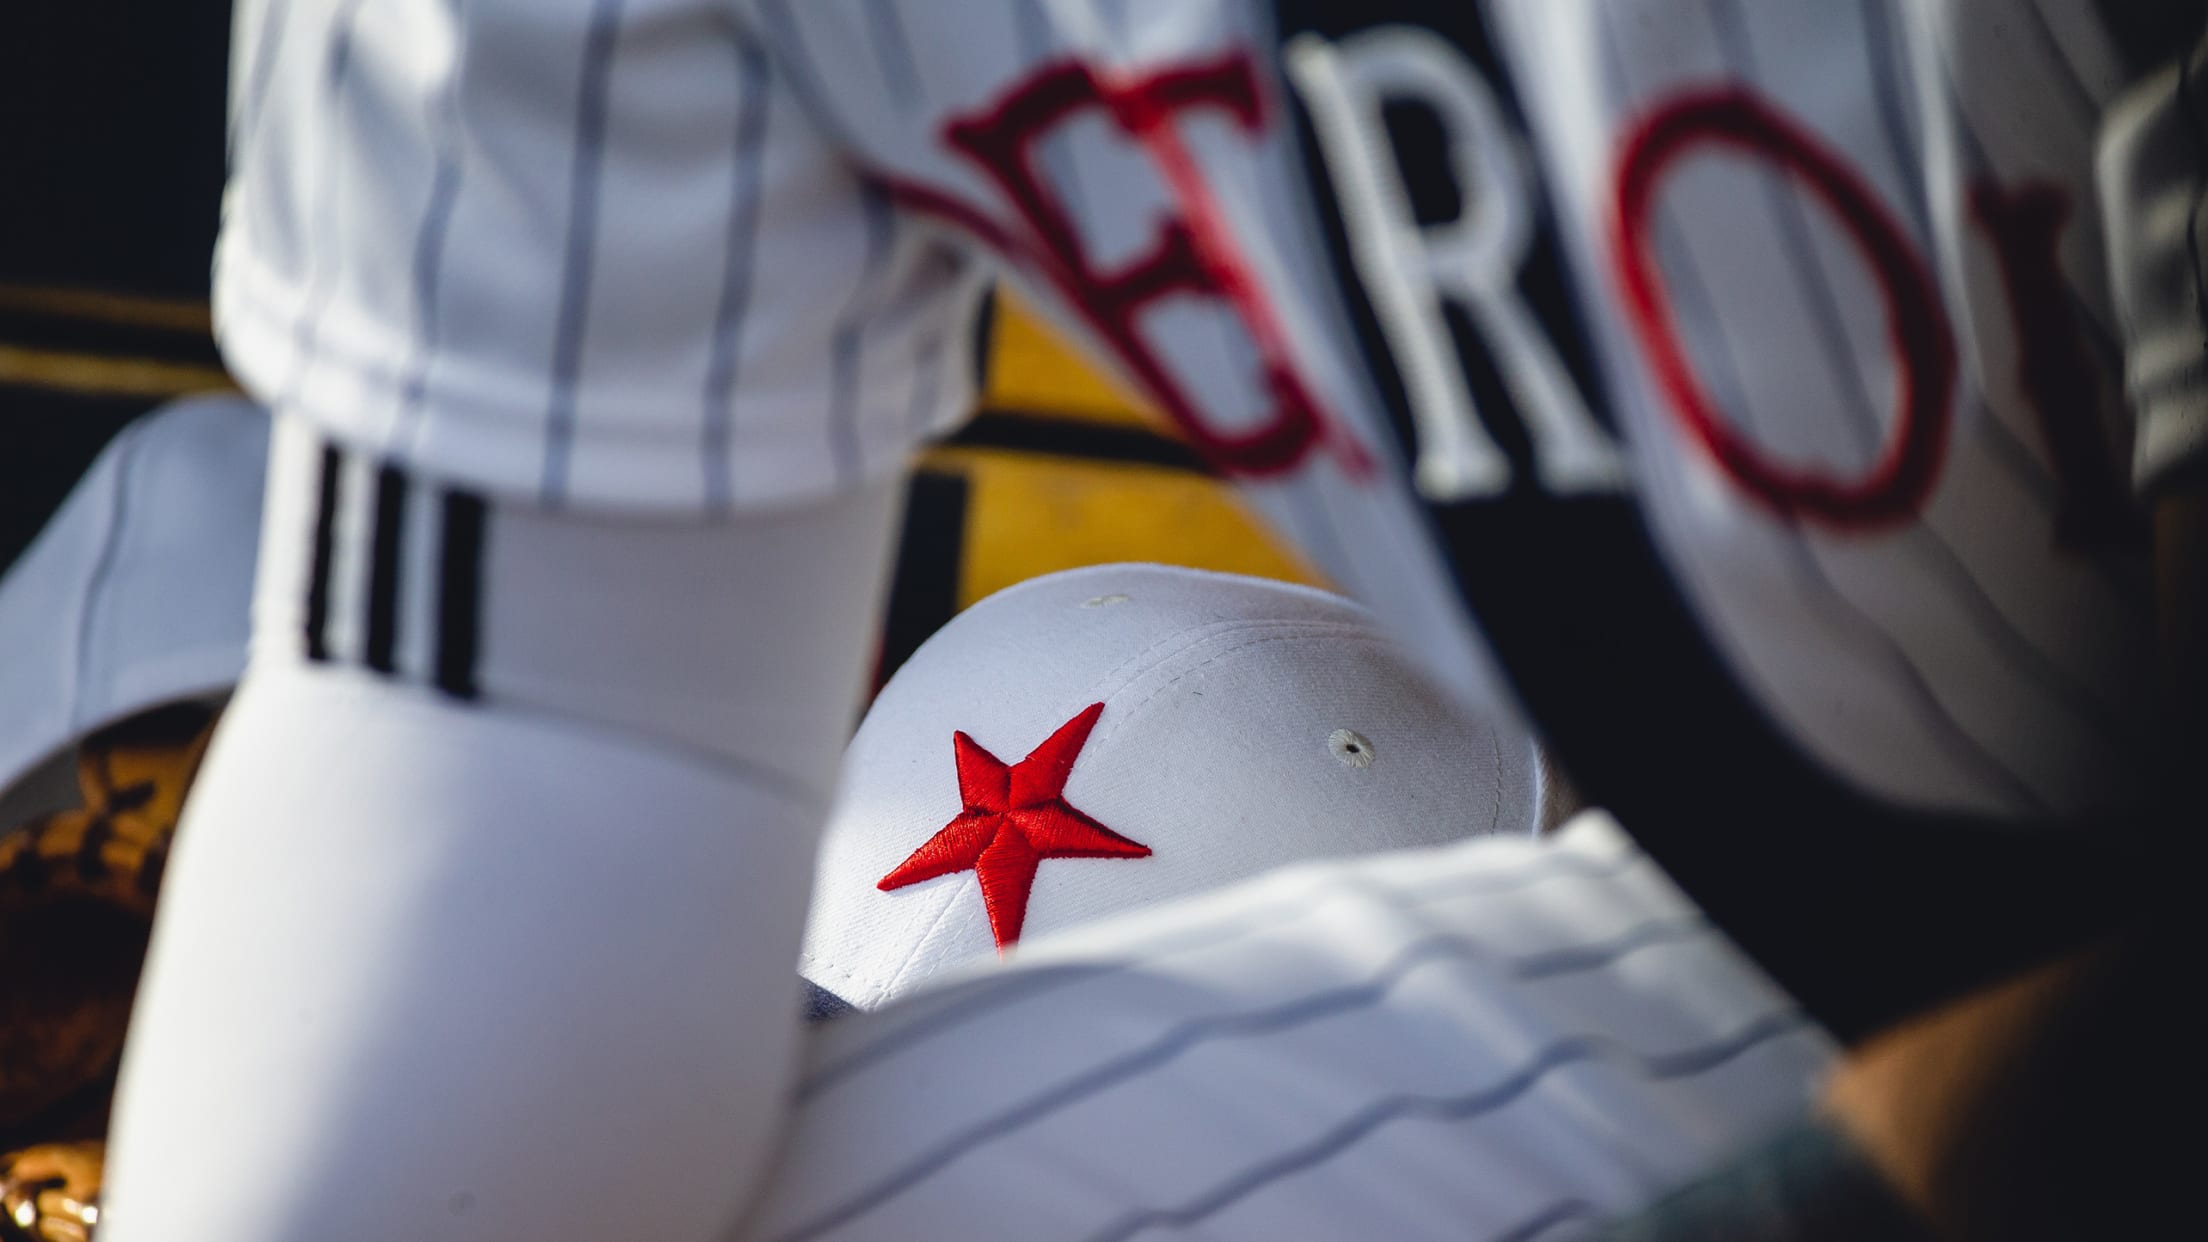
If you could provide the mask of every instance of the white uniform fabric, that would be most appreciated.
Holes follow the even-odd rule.
[[[1508,950],[1616,957],[1616,968],[1404,972],[1358,1022],[1222,1026],[1220,996],[1287,1005],[1330,986],[1368,996],[1388,954],[1482,919],[1483,896],[1430,926],[1357,902],[1372,935],[1308,936],[1223,905],[1232,969],[1121,973],[1149,988],[1062,992],[1027,1017],[924,1043],[870,1094],[814,1086],[785,1145],[764,1113],[797,1019],[787,996],[806,880],[800,815],[703,760],[694,781],[622,726],[582,738],[494,705],[464,711],[352,672],[283,669],[219,738],[170,877],[117,1115],[106,1242],[415,1236],[704,1238],[782,1148],[764,1236],[841,1229],[983,1237],[1002,1218],[1042,1236],[1117,1236],[1183,1220],[1216,1236],[1293,1236],[1299,1221],[1526,1237],[1560,1201],[1613,1212],[1802,1106],[1822,1047],[1718,941],[1617,950],[1610,889],[1496,927]],[[354,447],[509,502],[688,516],[800,502],[887,473],[938,405],[922,344],[960,319],[966,264],[921,278],[921,235],[1005,254],[1003,269],[1243,475],[1266,513],[1468,695],[1497,685],[1418,509],[1386,461],[1393,447],[1329,286],[1263,11],[1222,0],[927,5],[916,0],[303,0],[241,9],[237,149],[216,297],[223,344],[253,393]],[[1997,812],[2102,808],[2141,786],[2126,736],[2151,650],[2143,566],[2093,479],[2096,460],[2123,461],[2089,169],[2092,131],[2115,71],[2087,9],[2005,0],[1747,6],[1714,0],[1492,0],[1483,13],[1529,111],[1524,141],[1496,119],[1482,78],[1444,45],[1324,47],[1347,86],[1422,74],[1454,159],[1483,173],[1441,277],[1541,424],[1533,451],[1575,489],[1616,488],[1607,439],[1556,405],[1560,365],[1514,301],[1520,272],[1482,220],[1527,221],[1548,183],[1593,341],[1582,381],[1621,413],[1634,475],[1673,568],[1751,689],[1798,743],[1876,794]],[[1480,1100],[1552,1083],[1507,1133],[1422,1164],[1423,1112],[1479,1123]],[[1435,875],[1579,847],[1481,840],[1401,863]],[[1204,1071],[1233,1101],[1140,1069],[1225,1047],[1210,1031],[1250,1035]],[[1657,142],[1635,233],[1620,236],[1620,157]],[[1709,128],[1802,165],[1784,179],[1710,156]],[[1434,474],[1476,489],[1481,428],[1462,419]],[[1391,1158],[1334,1182],[1329,1133],[1384,1141]],[[1064,1097],[1051,1141],[973,1145]],[[1878,398],[1908,394],[1889,339],[1915,348],[1913,435]],[[343,852],[397,819],[409,845],[366,868]],[[556,610],[596,588],[548,569],[532,606]],[[543,854],[501,886],[469,884],[503,848]],[[1137,1059],[1071,1096],[1082,1053]],[[865,1018],[850,1039],[935,1011],[926,999]],[[1754,1082],[1723,1077],[1764,1048],[1794,1049]],[[1045,976],[1020,964],[986,984],[998,996]],[[254,1003],[275,994],[303,1017],[273,1022]],[[1205,1149],[1209,1117],[1238,1137]]]
[[[1612,366],[1612,394],[1628,428],[1644,506],[1705,624],[1758,698],[1811,752],[1861,787],[1911,803],[2009,815],[2135,807],[2151,791],[2152,609],[2140,532],[2124,484],[2129,435],[2093,179],[2095,128],[2119,81],[2115,53],[2084,7],[2018,2],[1802,4],[1647,1],[1498,6],[1518,36],[1546,168],[1585,260],[1583,283]],[[1663,110],[1716,92],[1715,124],[1731,122],[1744,95],[1781,119],[1753,159],[1733,141],[1710,138],[1664,166],[1643,228],[1628,241],[1618,233],[1621,176],[1639,128]],[[1629,250],[1643,254],[1666,292],[1670,330],[1718,415],[1769,473],[1794,475],[1794,486],[1759,489],[1701,445],[1651,354],[1624,278]],[[1880,521],[1867,482],[1917,454],[1930,472],[1920,504]],[[1921,412],[1922,449],[1906,448],[1902,411],[1939,365],[1909,356],[1913,337],[1932,356],[1952,350],[1952,393]],[[1818,505],[1818,482],[1856,495]],[[1883,258],[1870,249],[1881,227],[1897,244]],[[1792,490],[1794,509],[1778,508],[1769,492]]]
[[[907,447],[966,412],[972,388],[968,324],[983,289],[975,264],[909,227],[832,146],[743,22],[719,4],[668,0],[416,0],[401,4],[245,0],[234,23],[233,177],[216,258],[215,315],[226,359],[247,388],[367,452],[394,455],[467,487],[546,503],[691,512],[804,501],[900,470]]]
[[[1227,884],[1292,862],[1432,845],[1480,834],[1531,835],[1540,820],[1539,761],[1526,732],[1465,712],[1430,682],[1365,609],[1337,595],[1291,584],[1156,565],[1110,565],[1067,571],[1022,583],[971,606],[927,641],[882,689],[848,748],[836,807],[824,828],[800,973],[848,1005],[873,1009],[967,963],[990,960],[1033,937]],[[989,846],[954,873],[895,883],[889,878],[972,810],[995,806]],[[1028,830],[1021,809],[1055,801],[1131,843],[1120,856],[1079,856],[1117,843],[1048,821]],[[1032,792],[998,801],[974,746],[1016,772]],[[1019,847],[1004,856],[996,839],[1007,831],[1046,849],[1040,864],[1023,880]],[[1023,760],[1079,719],[1077,748]],[[1026,774],[1057,759],[1071,760],[1055,781]]]
[[[166,1242],[453,1236],[482,1238],[708,1237],[738,1212],[769,1143],[799,1036],[798,948],[813,844],[875,641],[901,488],[890,479],[812,504],[710,525],[562,516],[490,502],[475,526],[449,519],[461,492],[324,452],[313,429],[280,418],[274,434],[250,665],[218,729],[177,831],[119,1082],[100,1226],[105,1237]],[[472,633],[470,675],[446,676],[454,631]],[[575,1195],[581,1185],[658,1186],[652,1195]],[[750,571],[773,576],[774,591],[744,589]]]
[[[769,1144],[794,1049],[799,996],[791,971],[803,898],[776,877],[803,872],[819,812],[733,768],[559,719],[474,708],[351,672],[256,663],[226,713],[180,824],[128,1039],[107,1158],[100,1229],[125,1242],[289,1242],[293,1239],[711,1237],[745,1202],[747,1180],[728,1158]],[[785,962],[778,976],[751,973],[746,951]],[[668,1185],[670,1193],[603,1194]]]
[[[489,492],[555,503],[681,511],[790,502],[893,470],[966,399],[964,330],[983,253],[1246,479],[1259,507],[1471,700],[1509,709],[1416,511],[1366,460],[1389,450],[1324,265],[1260,5],[1008,2],[941,11],[924,4],[769,0],[425,0],[400,6],[317,0],[240,14],[236,176],[219,257],[217,311],[224,347],[253,391],[343,440]],[[1464,165],[1524,217],[1547,177],[1646,508],[1691,599],[1748,686],[1795,740],[1860,787],[1914,805],[2025,815],[2120,809],[2141,796],[2153,642],[2145,563],[2122,481],[2129,440],[2092,180],[2094,130],[2119,70],[2094,19],[2019,0],[1762,6],[1727,0],[1525,3],[1486,8],[1531,113],[1532,163],[1497,162],[1476,119],[1479,76],[1447,49],[1406,52]],[[1136,270],[1177,220],[1234,279],[1097,310],[1107,272]],[[1630,242],[1612,236],[1627,138],[1667,109],[1704,126],[1652,175],[1651,205]],[[1113,119],[1108,91],[1197,65],[1224,73],[1163,131]],[[1492,346],[1522,386],[1569,384],[1522,321]],[[1652,332],[1676,344],[1721,434],[1702,436],[1650,350]],[[1353,39],[1331,48],[1338,78],[1379,81],[1392,51]],[[1582,419],[1569,486],[1608,487],[1603,444]],[[1769,116],[1751,154],[1707,130],[1741,110]],[[1638,261],[1661,288],[1658,312],[1636,319],[1625,272]],[[1437,261],[1444,225],[1411,229],[1399,262]],[[1462,262],[1508,264],[1465,216]],[[1373,100],[1353,91],[1317,113],[1336,125]],[[1304,394],[1317,419],[1299,440],[1285,391]]]
[[[245,659],[247,612],[267,455],[265,414],[238,397],[204,397],[176,401],[129,425],[98,457],[58,512],[0,582],[0,791],[92,731],[165,701],[225,691],[235,683]]]
[[[1025,0],[941,13],[926,5],[721,3],[716,0],[426,0],[397,6],[313,0],[240,7],[234,52],[234,168],[216,260],[215,322],[228,360],[250,390],[355,447],[489,493],[559,504],[690,513],[800,501],[902,469],[909,449],[965,412],[972,389],[968,330],[979,293],[975,232],[916,206],[897,186],[943,192],[1016,222],[1005,195],[933,136],[946,117],[985,107],[1025,72],[1078,54],[1096,61],[1181,56],[1252,46],[1264,24],[1241,4],[1051,7]],[[1341,475],[1338,454],[1290,488],[1259,488],[1258,501],[1303,536],[1334,580],[1379,611],[1470,698],[1506,703],[1406,497]],[[1199,153],[1253,174],[1221,187],[1245,213],[1252,264],[1291,275],[1305,295],[1279,302],[1333,410],[1354,404],[1348,358],[1317,344],[1338,327],[1320,292],[1326,278],[1285,188],[1298,179],[1291,133],[1276,108],[1254,136],[1205,122]],[[1110,128],[1079,118],[1043,143],[1047,162],[1080,182],[1062,190],[1099,265],[1136,257],[1145,239],[1126,230],[1167,202],[1165,190]],[[1241,332],[1215,297],[1163,311],[1142,332],[1206,416],[1228,433],[1246,432],[1261,377],[1218,364]],[[1093,338],[1039,252],[1010,272],[1078,334]]]
[[[2111,222],[2110,255],[2115,298],[2127,341],[2126,388],[2137,412],[2138,430],[2133,467],[2141,491],[2155,492],[2208,479],[2208,300],[2208,271],[2201,266],[2199,240],[2208,224],[2208,76],[2208,43],[2128,92],[2108,120],[2100,160],[2102,211]]]
[[[1801,1114],[1831,1053],[1829,1042],[1725,942],[1604,816],[1587,812],[1550,839],[1481,838],[1446,847],[1297,867],[1221,892],[1061,934],[1033,944],[1004,969],[986,969],[877,1012],[845,1016],[816,1029],[797,1088],[797,1112],[767,1194],[742,1236],[753,1240],[955,1238],[1022,1240],[1431,1238],[1467,1242],[1561,1238],[1633,1207]]]
[[[681,524],[650,516],[585,518],[495,501],[331,445],[298,419],[278,418],[272,438],[271,507],[253,605],[257,652],[366,672],[399,686],[439,690],[470,701],[583,724],[749,770],[807,805],[826,806],[858,704],[866,661],[877,644],[890,547],[903,495],[901,479],[877,479],[842,496],[727,520]],[[467,532],[455,532],[454,503],[478,506],[481,516]],[[465,657],[455,657],[453,631],[465,632]]]

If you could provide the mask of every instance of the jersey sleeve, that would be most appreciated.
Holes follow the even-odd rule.
[[[1510,710],[1413,498],[1390,467],[1396,447],[1338,294],[1270,5],[1224,0],[1135,5],[976,0],[951,20],[926,3],[740,0],[738,10],[822,128],[892,205],[899,228],[931,234],[983,255],[1063,332],[1159,412],[1337,587],[1375,607],[1466,698]]]
[[[2145,598],[2139,519],[2117,464],[2129,450],[2093,176],[2093,136],[2123,77],[2094,14],[2010,0],[1779,6],[1697,0],[1493,0],[1479,4],[975,2],[951,22],[925,4],[743,0],[740,11],[829,135],[904,212],[978,248],[1164,413],[1343,589],[1363,599],[1475,700],[1501,667],[1564,763],[1659,852],[1709,861],[1691,891],[1836,1026],[1895,1001],[1853,987],[1860,967],[1797,930],[1815,922],[1756,882],[1758,852],[1821,837],[1875,874],[1866,824],[1937,843],[1949,817],[1981,826],[2139,814],[2154,797],[2152,602]],[[1896,929],[1896,966],[1926,980],[1946,969]],[[1818,818],[1779,838],[1763,830],[1776,805]],[[1854,888],[1827,873],[1821,899],[1852,910]],[[2016,917],[2042,935],[2035,902],[2018,901]]]
[[[281,413],[303,416],[345,443],[494,494],[526,501],[680,513],[776,505],[841,491],[903,467],[907,448],[965,408],[972,387],[965,329],[982,294],[978,268],[955,251],[903,231],[792,94],[785,74],[722,5],[705,0],[482,0],[394,5],[308,0],[241,6],[235,56],[231,178],[217,260],[216,317],[226,358],[247,388]]]
[[[1828,1039],[1742,958],[1607,819],[1591,814],[1554,839],[1498,840],[1292,869],[1232,889],[1026,945],[1011,963],[878,1011],[831,1020],[810,1048],[783,1157],[743,1237],[761,1242],[928,1237],[1047,1239],[1366,1237],[1494,1240],[1563,1237],[1637,1206],[1805,1114],[1832,1048]]]

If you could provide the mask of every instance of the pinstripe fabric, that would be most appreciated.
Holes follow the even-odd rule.
[[[884,80],[889,82],[896,96],[910,107],[924,104],[925,92],[919,80],[903,18],[893,0],[871,0],[867,7],[867,18],[871,27],[872,41]]]
[[[551,371],[552,390],[544,432],[544,465],[539,500],[556,507],[568,501],[574,449],[576,408],[591,287],[600,243],[598,214],[603,182],[610,85],[622,26],[623,0],[594,0],[583,44],[571,145],[567,227],[560,260],[558,307]]]
[[[277,49],[283,39],[287,6],[263,0],[246,0],[237,7],[233,32],[232,60],[240,69],[233,73],[231,104],[225,144],[226,165],[236,168],[240,142],[250,139],[265,105],[271,69]]]
[[[227,359],[251,391],[347,440],[492,494],[597,507],[681,512],[781,504],[846,489],[900,467],[914,444],[971,397],[945,370],[925,418],[914,418],[914,378],[945,340],[963,339],[982,281],[972,262],[944,263],[940,239],[881,231],[853,173],[747,31],[716,5],[658,0],[433,0],[389,6],[304,0],[243,12],[234,194],[218,253],[217,314]],[[883,12],[869,29],[913,109],[927,110],[915,62],[900,54],[902,16]],[[822,415],[836,374],[848,387],[831,436]],[[817,291],[864,288],[845,305]]]
[[[1507,1238],[1622,1210],[1694,1169],[1698,1161],[1783,1123],[1803,1106],[1828,1049],[1785,1000],[1739,961],[1611,825],[1589,816],[1559,840],[1477,844],[1293,871],[1164,911],[1025,946],[1013,966],[820,1029],[784,1166],[745,1237],[768,1239],[917,1237],[1120,1239],[1194,1231],[1205,1237]]]
[[[1916,519],[1870,534],[1791,522],[1758,505],[1696,451],[1644,375],[1639,347],[1621,341],[1619,399],[1639,455],[1645,502],[1694,600],[1764,703],[1821,758],[1864,785],[1912,802],[2008,813],[2130,806],[2152,789],[2152,746],[2143,739],[2150,692],[2138,545],[2118,541],[2060,548],[2073,470],[2041,436],[2022,365],[2000,256],[1968,204],[1973,184],[2057,184],[2072,205],[2058,251],[2070,318],[2100,372],[2090,379],[2103,407],[2074,413],[2100,427],[2121,425],[2114,375],[2100,344],[2107,300],[2091,197],[2089,102],[2022,0],[1922,6],[1763,6],[1724,0],[1647,0],[1622,5],[1498,6],[1546,67],[1532,88],[1566,166],[1608,168],[1625,125],[1677,91],[1744,83],[1828,146],[1902,229],[1939,284],[1963,359],[1938,478]],[[1662,187],[1652,244],[1687,351],[1726,419],[1771,458],[1852,477],[1869,466],[1891,434],[1900,372],[1888,339],[1874,273],[1827,207],[1796,178],[1713,148],[1679,162]],[[1600,172],[1564,180],[1565,210],[1598,235],[1614,209]],[[1597,250],[1589,297],[1617,298]],[[2121,460],[2121,436],[2108,436],[2108,466]]]
[[[737,76],[739,96],[735,120],[732,198],[722,284],[706,378],[704,424],[700,447],[706,503],[714,509],[725,508],[732,499],[735,382],[751,298],[759,228],[759,203],[764,191],[764,159],[770,98],[767,90],[770,68],[763,52],[743,33],[730,32],[731,70]]]
[[[1790,530],[1782,551],[1791,566],[1793,590],[1838,644],[1846,648],[1866,667],[1876,669],[1879,682],[1907,702],[1907,710],[1927,735],[1931,745],[1970,780],[1996,793],[2007,809],[2023,813],[2043,812],[2045,807],[2010,767],[1988,752],[1956,717],[1946,701],[1929,685],[1925,663],[1836,583],[1817,552],[1817,541]],[[1754,430],[1753,404],[1744,397],[1740,379],[1741,361],[1723,350],[1723,340],[1708,355],[1713,385],[1731,408],[1743,411],[1743,425]],[[1695,276],[1692,263],[1682,260],[1670,264],[1681,309],[1714,317],[1712,299]],[[1679,254],[1676,229],[1667,234],[1669,252]]]
[[[830,348],[827,438],[837,478],[846,485],[863,476],[865,469],[859,433],[859,395],[866,358],[867,332],[879,313],[875,306],[884,267],[895,243],[897,222],[889,201],[878,191],[869,186],[861,193],[866,223],[864,257],[859,276],[835,329]]]
[[[458,114],[458,63],[448,69],[446,79],[436,94],[426,125],[435,163],[413,251],[413,344],[398,392],[399,409],[391,437],[391,447],[407,443],[411,432],[418,426],[427,395],[428,369],[438,340],[440,307],[439,288],[454,207],[464,173]],[[450,0],[456,23],[465,0]]]
[[[990,268],[1016,282],[1058,327],[1159,396],[1182,387],[1184,425],[1228,441],[1272,415],[1263,398],[1306,387],[1319,429],[1254,470],[1249,497],[1476,699],[1508,702],[1403,471],[1377,378],[1349,347],[1262,5],[1218,1],[1021,3],[969,22],[919,0],[412,0],[248,6],[230,211],[219,255],[217,311],[225,353],[247,386],[330,437],[529,515],[532,503],[693,516],[793,504],[889,474],[969,396],[962,369],[945,368]],[[2086,175],[2110,58],[2078,15],[2030,0],[1760,4],[1712,0],[1494,0],[1482,6],[1523,99],[1528,164],[1547,184],[1521,208],[1561,219],[1559,297],[1590,325],[1580,383],[1618,413],[1644,513],[1714,642],[1783,732],[1856,786],[1920,807],[2083,812],[2122,803],[2144,783],[2119,740],[2149,687],[2136,550],[2060,542],[2066,462],[2038,416],[2007,273],[1969,206],[1980,183],[2042,182],[2069,195],[2045,313],[2078,332],[2090,419],[2117,423],[2108,295]],[[1798,1113],[1830,1049],[1611,829],[1594,821],[1557,843],[1461,850],[1301,872],[1029,950],[1010,971],[831,1027],[817,1045],[756,1237],[1538,1237],[1627,1209]],[[1752,92],[1830,159],[1923,268],[1956,357],[1937,466],[1910,510],[1874,529],[1824,524],[1760,503],[1689,435],[1628,315],[1613,245],[1621,143],[1653,106],[1711,85]],[[1680,344],[1728,431],[1783,467],[1859,476],[1893,434],[1904,367],[1861,239],[1803,177],[1699,150],[1660,185],[1648,243]],[[424,590],[457,597],[470,555],[430,556],[403,521],[375,516],[375,458],[346,455],[332,493],[327,655],[472,688],[467,672],[406,643]],[[1109,280],[1180,244],[1175,305],[1112,321]],[[1115,93],[1154,71],[1191,93],[1167,124]],[[376,531],[425,567],[378,591]],[[533,620],[541,578],[488,603]],[[1037,126],[992,155],[989,136]]]
[[[2101,688],[2063,667],[2056,655],[2038,645],[1987,593],[1985,584],[1940,526],[1953,517],[1934,512],[1911,535],[1917,553],[1934,566],[1930,576],[1957,599],[1986,643],[2012,665],[2017,680],[2033,684],[2053,710],[2078,716],[2082,741],[2139,751],[2138,721],[2125,719]],[[1835,384],[1845,393],[1845,414],[1858,453],[1867,458],[1874,451],[1880,434],[1881,400],[1865,381],[1824,254],[1813,247],[1805,205],[1771,185],[1772,212],[1779,217],[1789,258],[1805,298],[1813,302],[1818,326],[1815,339]],[[1760,78],[1743,7],[1735,0],[1711,0],[1709,11],[1728,60],[1750,76]],[[1880,49],[1870,44],[1865,29],[1864,55],[1875,56]],[[2053,520],[2056,515],[2048,510],[2042,520]],[[1912,165],[1900,164],[1896,174]]]
[[[333,128],[343,128],[359,98],[352,88],[353,51],[361,8],[361,0],[342,0],[329,15],[321,43],[312,45],[320,52],[308,70],[315,80],[305,104]],[[311,250],[307,256],[303,311],[293,320],[291,366],[279,387],[279,401],[295,402],[311,373],[322,323],[336,294],[337,276],[326,256]],[[345,228],[347,213],[355,207],[345,165],[333,164],[315,202],[315,210],[327,216],[337,229]]]

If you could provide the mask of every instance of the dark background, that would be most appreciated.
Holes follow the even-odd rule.
[[[150,326],[138,316],[54,307],[53,292],[106,294],[204,309],[222,177],[230,0],[9,0],[0,27],[0,352],[217,367],[215,350],[205,327]],[[125,390],[131,385],[33,383],[0,356],[0,573],[13,562],[97,453],[126,423],[172,394]]]

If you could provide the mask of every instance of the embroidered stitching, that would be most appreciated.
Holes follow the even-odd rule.
[[[1105,704],[1098,701],[1073,717],[1017,764],[1007,765],[960,730],[953,739],[963,810],[943,828],[876,884],[884,892],[970,869],[981,887],[992,934],[1000,953],[1018,941],[1039,863],[1047,858],[1136,858],[1148,856],[1151,848],[1111,830],[1065,801],[1062,789]]]

